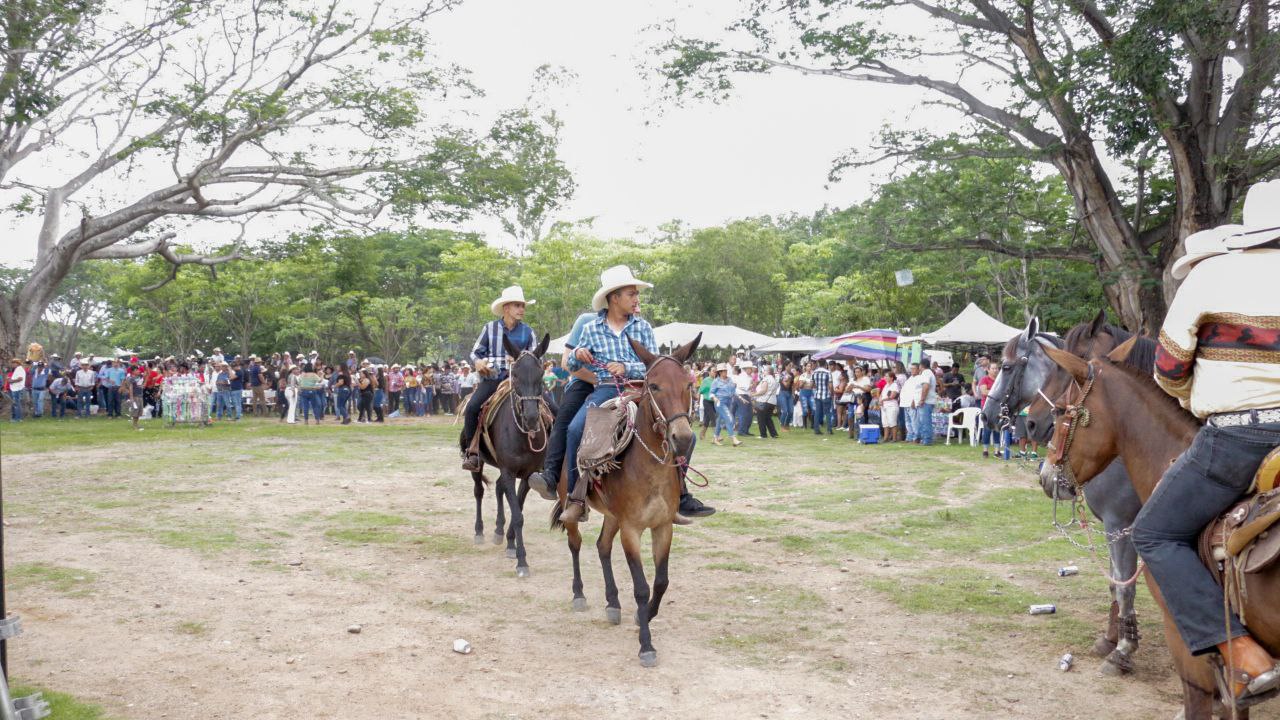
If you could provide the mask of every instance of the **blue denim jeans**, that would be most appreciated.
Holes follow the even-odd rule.
[[[89,415],[94,393],[93,388],[77,389],[77,412],[78,416],[87,418]]]
[[[754,415],[751,401],[743,396],[735,396],[734,415],[735,413],[737,430],[739,435],[744,435],[749,434]]]
[[[347,387],[340,387],[335,390],[335,411],[337,416],[345,420],[350,416],[349,406],[351,395],[351,390]]]
[[[43,416],[44,410],[45,400],[49,392],[45,389],[35,390],[34,388],[31,392],[34,416],[39,417]]]
[[[577,482],[579,477],[577,463],[577,455],[586,421],[587,409],[602,404],[618,395],[617,386],[611,383],[606,383],[595,388],[587,397],[568,425],[566,436],[566,449],[564,461],[568,464],[568,487],[571,493]]]
[[[1201,530],[1241,497],[1251,485],[1254,473],[1267,453],[1280,444],[1280,422],[1252,426],[1220,428],[1206,425],[1198,432],[1189,448],[1170,467],[1135,519],[1132,535],[1133,543],[1163,594],[1165,603],[1187,647],[1196,655],[1212,651],[1215,645],[1246,632],[1235,614],[1231,614],[1229,634],[1224,616],[1223,591],[1198,558],[1197,543]]]
[[[917,408],[917,431],[922,445],[929,445],[933,444],[935,434],[933,426],[933,420],[934,404],[925,404]]]
[[[793,420],[793,395],[792,391],[779,390],[777,401],[780,425],[784,427],[789,427]]]
[[[434,397],[434,388],[427,387],[422,389],[422,396],[418,410],[417,415],[421,417],[429,413],[434,415],[433,405]]]
[[[833,433],[834,421],[834,407],[830,398],[820,398],[814,397],[813,402],[814,407],[813,414],[814,422],[813,427],[815,434],[821,434],[822,426],[825,424],[828,434]]]
[[[23,418],[23,410],[22,406],[26,392],[22,390],[16,391],[9,391],[11,402],[11,419],[14,421],[21,421]]]
[[[730,412],[729,403],[722,401],[716,407],[716,421],[714,435],[718,439],[721,435],[722,430],[726,430],[732,439],[737,436],[736,426]]]
[[[545,478],[553,484],[558,483],[566,454],[568,429],[571,423],[576,417],[579,410],[594,390],[594,384],[575,379],[565,390],[554,421],[549,438],[542,472]]]
[[[918,438],[917,431],[917,412],[918,408],[902,406],[899,414],[905,418],[905,438],[907,442],[913,442]]]

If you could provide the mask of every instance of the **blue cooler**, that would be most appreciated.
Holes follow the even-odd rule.
[[[865,444],[878,444],[881,436],[881,429],[880,425],[862,424],[859,427],[859,442]]]

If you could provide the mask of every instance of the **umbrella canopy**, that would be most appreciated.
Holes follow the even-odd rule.
[[[814,359],[849,359],[892,360],[897,357],[896,348],[899,336],[895,331],[883,329],[873,329],[847,334],[833,338],[826,349],[814,355]]]

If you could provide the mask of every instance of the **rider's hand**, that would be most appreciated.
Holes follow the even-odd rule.
[[[612,374],[616,376],[624,376],[626,372],[625,366],[619,362],[611,362],[606,365],[606,369]]]
[[[490,372],[489,364],[487,360],[482,359],[476,361],[474,368],[477,373],[487,376]]]
[[[580,362],[589,364],[594,362],[594,357],[590,349],[585,347],[580,347],[575,350],[575,356]]]

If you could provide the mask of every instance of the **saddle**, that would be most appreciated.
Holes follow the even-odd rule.
[[[1280,448],[1276,448],[1266,456],[1256,472],[1250,496],[1234,506],[1203,530],[1199,539],[1199,554],[1201,559],[1227,591],[1228,600],[1243,623],[1247,623],[1244,612],[1246,594],[1245,575],[1265,570],[1280,559],[1280,528],[1271,529],[1280,519]]]
[[[580,475],[598,486],[608,473],[620,467],[620,457],[633,440],[635,420],[638,410],[637,400],[641,394],[637,392],[629,392],[588,409],[582,438],[578,451],[577,462]]]

